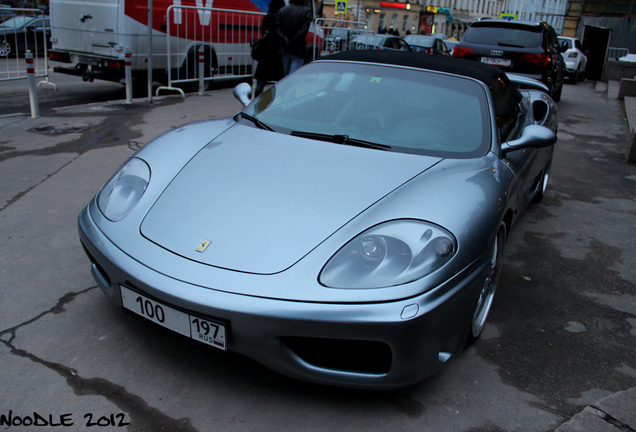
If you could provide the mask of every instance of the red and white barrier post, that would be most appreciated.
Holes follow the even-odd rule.
[[[198,67],[199,75],[199,94],[201,97],[204,93],[204,49],[201,45],[198,50]]]
[[[39,107],[37,93],[37,87],[35,79],[35,71],[34,64],[33,55],[30,50],[27,50],[25,56],[27,72],[27,78],[29,86],[29,94],[31,110],[31,118],[35,119],[40,117],[39,114]]]
[[[128,47],[125,47],[124,51],[125,61],[125,75],[126,97],[126,104],[132,104],[133,94],[132,71],[131,64],[132,50]]]

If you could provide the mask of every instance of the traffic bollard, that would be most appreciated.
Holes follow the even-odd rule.
[[[198,54],[199,88],[199,93],[198,93],[201,97],[204,93],[204,49],[201,45],[198,50]]]
[[[31,118],[35,119],[40,117],[39,114],[39,107],[37,93],[37,87],[35,79],[35,71],[34,64],[33,55],[30,50],[27,50],[25,56],[27,72],[27,78],[29,86],[29,93],[31,112]]]
[[[132,72],[131,67],[131,60],[132,52],[129,47],[125,47],[124,51],[125,59],[125,76],[126,98],[126,104],[132,104],[133,94]]]

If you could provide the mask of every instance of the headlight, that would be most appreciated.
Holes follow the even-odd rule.
[[[139,201],[143,195],[150,179],[150,170],[147,164],[143,160],[136,158],[131,158],[119,171],[102,189],[99,193],[97,200],[98,207],[105,217],[114,222],[121,220],[130,212]]]
[[[578,57],[578,52],[574,51],[575,52],[571,52],[568,54],[568,58],[574,58]]]
[[[395,220],[378,225],[362,233],[350,241],[343,247],[327,262],[320,275],[320,282],[327,287],[338,288],[379,288],[399,285],[417,280],[439,268],[453,256],[456,249],[454,237],[446,230],[434,224],[416,220]]]

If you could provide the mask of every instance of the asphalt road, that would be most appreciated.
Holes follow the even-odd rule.
[[[636,166],[623,162],[627,132],[621,105],[586,83],[565,86],[560,109],[559,137],[548,192],[543,202],[528,209],[508,239],[502,278],[490,319],[481,339],[428,380],[406,389],[389,392],[362,392],[311,385],[285,378],[246,358],[208,348],[116,310],[95,285],[77,237],[76,215],[109,176],[135,149],[163,131],[186,122],[229,115],[241,108],[226,89],[188,98],[173,97],[160,100],[151,107],[141,101],[129,106],[110,104],[53,111],[44,110],[41,120],[18,116],[0,118],[0,383],[0,416],[45,417],[50,430],[207,431],[518,431],[551,431],[598,398],[636,386],[636,192]],[[32,430],[20,425],[7,430]]]

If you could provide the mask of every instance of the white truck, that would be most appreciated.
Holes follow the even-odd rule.
[[[198,79],[197,54],[199,47],[204,47],[205,75],[208,80],[223,77],[249,77],[252,73],[251,42],[261,37],[260,32],[261,22],[271,0],[152,0],[152,58],[153,80],[165,84],[169,82],[194,82]],[[147,85],[148,55],[148,0],[50,0],[50,7],[52,48],[49,52],[49,59],[58,62],[69,63],[73,66],[54,66],[54,72],[80,76],[86,81],[98,79],[125,83],[125,49],[129,47],[132,52],[131,62],[134,85],[140,89]],[[321,29],[312,24],[307,40],[307,59],[311,59],[322,45],[323,33]],[[317,6],[313,0],[306,0],[308,5],[315,13]]]

